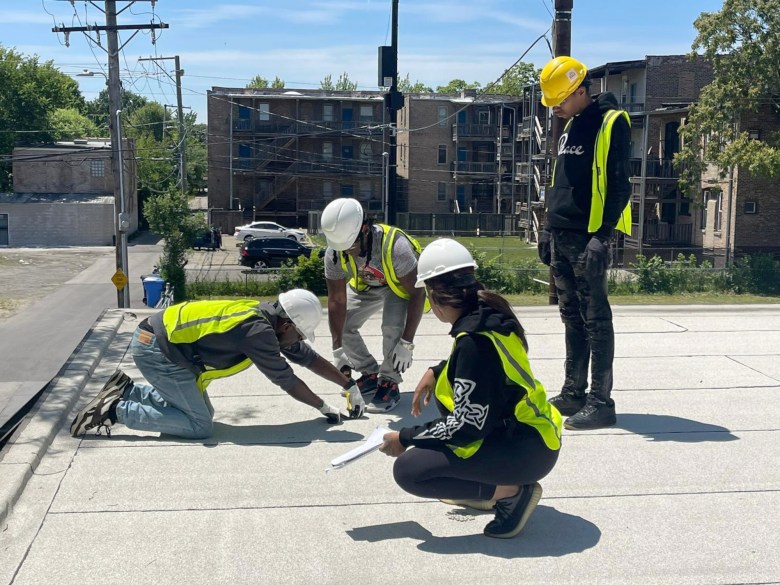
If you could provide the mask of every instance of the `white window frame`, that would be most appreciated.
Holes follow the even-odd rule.
[[[364,122],[367,121],[373,121],[374,117],[373,106],[369,105],[359,105],[359,120]]]
[[[723,202],[723,190],[718,190],[715,212],[714,230],[717,232],[720,232],[722,228]]]
[[[258,121],[270,121],[270,103],[258,103]]]
[[[323,105],[323,121],[328,122],[333,122],[335,119],[335,111],[334,104],[327,103]]]
[[[322,142],[322,156],[323,160],[333,160],[333,142]]]
[[[438,119],[438,123],[439,127],[447,127],[447,120],[449,116],[447,106],[439,106],[437,111]]]

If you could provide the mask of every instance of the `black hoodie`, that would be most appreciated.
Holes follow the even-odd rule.
[[[552,186],[546,196],[547,214],[545,224],[546,229],[561,229],[587,232],[592,196],[592,170],[596,136],[602,123],[603,116],[608,110],[619,109],[613,93],[603,93],[593,97],[594,101],[572,120],[567,132],[563,133],[558,144],[558,152]],[[614,123],[607,161],[607,192],[604,205],[603,225],[596,233],[604,238],[610,236],[630,198],[631,189],[629,181],[630,127],[623,116],[619,116]]]
[[[447,377],[455,395],[455,407],[452,414],[436,401],[442,416],[422,425],[401,429],[399,438],[402,445],[442,449],[446,445],[464,446],[498,431],[504,432],[504,419],[513,419],[515,406],[526,390],[507,380],[501,360],[493,343],[485,336],[475,334],[480,331],[490,331],[506,335],[514,330],[514,321],[480,301],[477,309],[460,317],[453,326],[449,334],[454,337],[463,332],[469,334],[457,338],[449,362]],[[443,370],[446,360],[432,368],[437,379]],[[528,432],[535,432],[529,427]]]

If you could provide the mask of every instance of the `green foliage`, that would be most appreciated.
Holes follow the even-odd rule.
[[[86,104],[86,115],[97,124],[102,136],[109,136],[108,116],[110,112],[108,90],[104,88],[95,99]],[[134,111],[142,107],[148,103],[147,98],[133,92],[126,90],[121,90],[121,103],[122,117],[125,121],[130,118]]]
[[[739,294],[751,293],[755,294],[774,295],[780,294],[780,262],[774,260],[770,254],[757,254],[738,259],[730,268],[728,275],[728,282],[732,290]]]
[[[452,79],[447,85],[441,86],[437,86],[436,91],[438,93],[458,93],[464,89],[479,89],[481,86],[480,82],[467,83],[467,82],[461,79]]]
[[[0,45],[0,161],[0,192],[10,190],[11,186],[11,161],[9,156],[15,144],[25,144],[52,141],[56,137],[51,121],[52,114],[59,109],[72,109],[82,114],[85,109],[85,102],[79,91],[76,81],[58,71],[51,62],[40,63],[37,56],[26,56],[11,49],[7,49]]]
[[[255,89],[263,89],[269,87],[269,80],[259,75],[255,75],[255,77],[251,79],[249,83],[247,83],[246,88]]]
[[[274,279],[269,280],[251,279],[244,281],[226,280],[218,281],[196,279],[195,281],[187,283],[186,293],[189,300],[233,297],[276,297],[280,291],[278,280]]]
[[[319,257],[319,249],[315,248],[312,252],[309,258],[301,255],[297,260],[297,264],[284,267],[280,270],[278,282],[279,291],[286,291],[295,288],[301,288],[306,289],[319,296],[327,295],[327,287],[324,274],[324,264],[323,259]]]
[[[701,14],[694,23],[698,33],[691,48],[713,63],[714,80],[701,91],[699,102],[692,106],[686,124],[679,130],[684,139],[682,150],[674,157],[681,170],[681,189],[688,193],[698,192],[701,173],[708,163],[722,169],[727,169],[732,165],[741,165],[754,174],[771,177],[780,175],[780,135],[774,132],[753,141],[735,124],[743,115],[758,112],[761,105],[774,103],[775,114],[778,109],[777,97],[780,93],[780,73],[777,64],[780,60],[780,0],[724,0],[721,11]]]
[[[328,74],[321,82],[321,89],[329,91],[355,91],[359,83],[351,81],[347,72],[343,72],[339,77],[335,84],[333,83],[331,74]]]
[[[205,222],[202,216],[191,215],[188,205],[187,198],[178,191],[171,192],[154,196],[147,200],[144,213],[151,229],[162,236],[165,242],[160,262],[161,276],[174,287],[174,295],[176,301],[187,299],[186,284],[186,278],[184,268],[187,262],[187,254],[190,244],[197,233],[206,228]]]
[[[53,111],[50,116],[50,122],[52,139],[56,141],[71,141],[79,138],[96,137],[98,134],[97,126],[87,117],[74,108],[60,108]]]
[[[508,69],[498,81],[485,87],[485,93],[518,96],[522,95],[525,87],[532,85],[538,81],[541,70],[536,68],[533,64],[521,62]]]
[[[405,77],[398,80],[398,89],[400,92],[405,94],[410,93],[432,93],[433,89],[418,80],[413,84],[411,83],[409,73]]]

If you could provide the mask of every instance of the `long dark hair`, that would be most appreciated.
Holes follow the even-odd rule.
[[[522,326],[507,300],[499,294],[489,290],[474,277],[474,267],[467,267],[425,280],[430,299],[440,305],[460,309],[463,314],[476,310],[481,302],[507,317],[514,325],[513,331],[517,334],[527,352],[528,349],[527,340]]]

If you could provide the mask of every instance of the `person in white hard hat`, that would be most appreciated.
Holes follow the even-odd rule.
[[[413,341],[425,304],[424,290],[414,288],[417,277],[417,257],[421,249],[415,240],[396,227],[373,222],[365,213],[360,203],[353,198],[339,198],[328,204],[322,213],[321,224],[328,246],[323,260],[328,293],[328,316],[335,367],[354,369],[361,373],[357,383],[364,396],[371,399],[367,407],[368,412],[388,412],[400,402],[399,386],[403,373],[412,365],[414,346]],[[382,358],[378,361],[367,348],[359,329],[378,311],[382,311]]]
[[[362,415],[365,405],[356,383],[315,352],[304,340],[313,341],[322,316],[322,308],[318,298],[308,290],[294,289],[280,294],[277,302],[260,302],[255,299],[196,301],[174,305],[143,320],[136,329],[130,346],[133,359],[149,384],[135,383],[119,369],[93,400],[77,414],[71,425],[71,435],[76,437],[93,428],[99,433],[104,429],[109,436],[116,423],[130,428],[195,439],[208,438],[212,433],[214,412],[207,393],[208,384],[215,379],[234,375],[254,364],[270,380],[297,400],[318,410],[331,423],[341,422],[341,410],[320,399],[294,372],[287,361],[306,367],[323,378],[342,387],[342,395],[347,397],[347,417],[356,418]]]
[[[561,414],[547,401],[545,389],[532,373],[527,354],[527,343],[523,328],[507,301],[498,294],[485,289],[475,276],[476,263],[466,247],[451,239],[439,239],[428,245],[419,257],[417,286],[427,288],[432,310],[439,320],[452,325],[450,335],[455,338],[449,358],[426,371],[414,393],[411,413],[417,417],[434,396],[439,417],[429,422],[385,434],[380,451],[397,459],[393,471],[395,480],[402,489],[419,497],[439,499],[448,504],[495,511],[495,518],[484,527],[484,535],[497,538],[511,538],[520,532],[541,498],[542,489],[538,482],[552,470],[557,460],[561,443]]]

